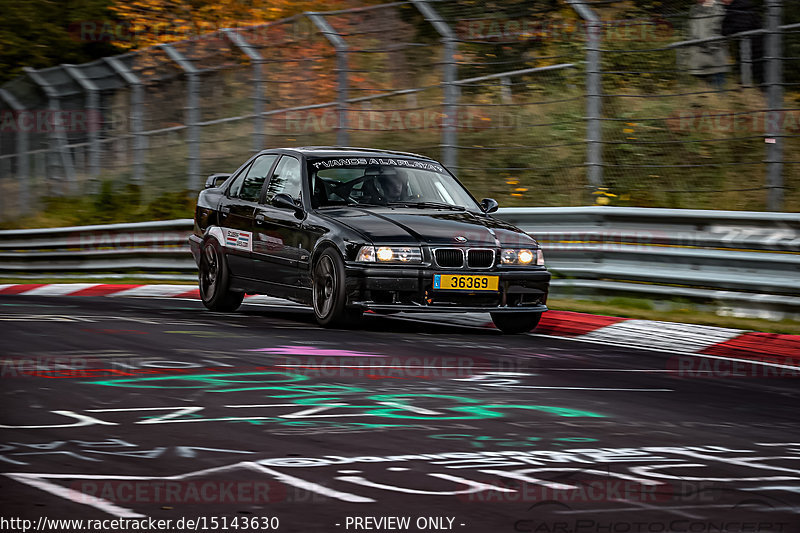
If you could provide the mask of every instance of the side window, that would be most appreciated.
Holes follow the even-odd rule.
[[[299,203],[302,188],[301,183],[302,175],[300,162],[296,158],[289,156],[283,156],[279,162],[268,184],[266,196],[266,202],[270,203],[276,194],[282,193],[289,194],[295,201]]]
[[[259,200],[263,184],[274,162],[277,158],[277,155],[264,155],[257,158],[249,168],[238,176],[232,185],[230,191],[230,196],[254,202]]]
[[[238,198],[244,178],[248,172],[253,163],[249,164],[238,173],[231,184],[228,191],[228,196],[232,198]]]

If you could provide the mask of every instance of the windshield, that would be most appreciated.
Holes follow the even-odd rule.
[[[434,207],[461,210],[480,210],[478,206],[468,193],[444,168],[435,162],[401,159],[352,158],[348,159],[322,159],[309,161],[310,189],[312,193],[312,204],[315,208],[340,205]]]

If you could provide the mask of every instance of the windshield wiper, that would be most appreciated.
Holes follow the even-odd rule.
[[[437,202],[426,202],[388,202],[387,205],[392,206],[418,207],[421,208],[437,208],[453,210],[460,211],[466,211],[466,207],[462,206],[455,205]]]
[[[357,207],[386,207],[382,204],[368,203],[354,202],[350,202],[345,205]]]
[[[365,203],[361,203],[355,202],[349,201],[351,202],[329,204],[323,205],[318,207],[318,209],[328,208],[332,207],[339,208],[347,206],[348,207],[385,207],[379,204]]]

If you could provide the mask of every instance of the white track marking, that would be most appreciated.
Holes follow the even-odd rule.
[[[664,348],[613,342],[606,340],[600,340],[586,339],[582,337],[567,337],[552,335],[547,335],[532,333],[526,335],[533,337],[540,337],[548,339],[556,339],[577,342],[583,342],[595,344],[606,347],[611,346],[646,351],[650,351],[702,358],[739,362],[762,366],[792,370],[800,370],[800,365],[795,366],[756,360],[713,355],[690,352],[677,351]]]
[[[84,289],[93,287],[98,284],[78,283],[74,284],[51,284],[31,289],[21,294],[27,296],[61,296],[73,294]]]
[[[107,295],[113,297],[168,297],[188,292],[194,289],[194,286],[184,285],[163,285],[156,284],[152,285],[144,285],[124,290]]]
[[[670,350],[697,352],[741,335],[745,330],[721,328],[709,326],[642,320],[627,320],[603,327],[582,335],[581,339],[603,341],[624,342],[629,339],[639,342],[643,342],[652,347],[659,347]]]
[[[21,483],[34,487],[62,498],[81,504],[89,505],[114,516],[125,518],[143,518],[147,515],[140,514],[132,510],[120,507],[109,501],[49,482],[37,477],[30,477],[19,474],[5,474],[9,477]]]

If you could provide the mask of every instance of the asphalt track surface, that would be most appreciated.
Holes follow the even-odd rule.
[[[309,310],[247,304],[234,314],[211,313],[195,300],[17,297],[0,297],[2,400],[0,414],[0,505],[3,517],[38,519],[149,517],[168,519],[216,517],[217,527],[206,521],[205,530],[241,529],[242,519],[278,517],[278,531],[535,531],[541,533],[800,532],[800,405],[797,379],[750,364],[736,376],[704,356],[635,349],[533,335],[503,336],[495,330],[435,323],[433,319],[369,316],[357,331],[319,329]],[[265,530],[266,520],[250,530]]]

